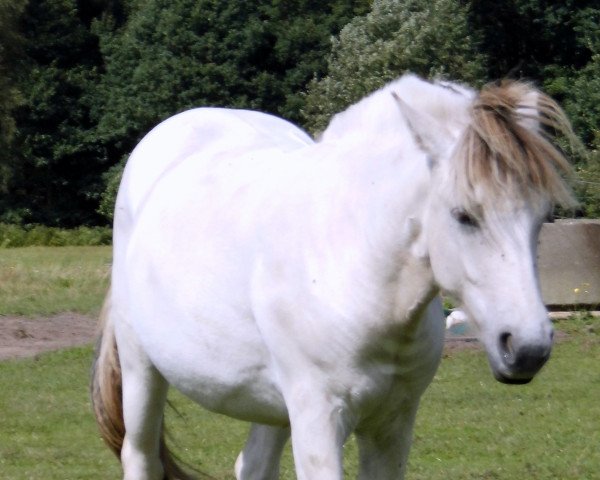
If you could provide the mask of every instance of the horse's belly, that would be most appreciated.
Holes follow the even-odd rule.
[[[223,383],[215,382],[215,378],[209,377],[194,376],[191,382],[187,382],[182,386],[174,385],[190,398],[208,410],[241,420],[258,423],[284,426],[289,424],[288,414],[286,406],[280,391],[266,379],[257,375],[239,382]]]
[[[247,421],[274,424],[288,424],[287,410],[270,363],[270,358],[257,332],[250,322],[238,322],[235,327],[225,322],[214,325],[209,321],[204,324],[179,320],[176,326],[162,323],[141,333],[142,343],[153,363],[170,384],[201,405],[209,410]]]

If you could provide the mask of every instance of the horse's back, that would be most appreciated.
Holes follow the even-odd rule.
[[[180,113],[162,122],[147,134],[136,147],[128,160],[120,190],[116,215],[123,209],[127,209],[133,216],[154,185],[163,174],[191,155],[201,152],[208,156],[218,152],[241,148],[249,149],[266,145],[288,151],[313,142],[306,133],[292,124],[278,117],[254,111],[217,108],[198,108]]]
[[[254,111],[219,108],[198,108],[183,112],[167,119],[150,131],[135,148],[127,162],[119,189],[115,207],[114,232],[115,257],[119,258],[127,243],[140,209],[162,177],[192,156],[196,158],[213,158],[221,152],[249,150],[268,146],[286,152],[312,143],[312,139],[302,130],[285,120],[268,114]]]

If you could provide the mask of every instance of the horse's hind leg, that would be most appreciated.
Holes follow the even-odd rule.
[[[288,426],[284,428],[255,424],[253,424],[247,441],[243,451],[239,455],[236,462],[235,467],[236,476],[237,480],[277,480],[279,477],[279,467],[281,455],[284,447],[290,435],[290,430]]]
[[[164,471],[160,455],[160,447],[163,415],[168,387],[167,383],[161,374],[157,371],[143,352],[128,342],[126,349],[119,345],[119,350],[122,373],[123,414],[125,426],[125,436],[121,453],[121,458],[124,474],[124,480],[164,480]]]

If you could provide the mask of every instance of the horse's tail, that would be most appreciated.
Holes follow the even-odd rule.
[[[125,434],[122,404],[122,379],[117,346],[114,333],[114,326],[110,314],[110,299],[111,295],[110,289],[106,296],[100,317],[100,334],[96,346],[92,369],[91,390],[91,396],[95,417],[103,440],[119,459]]]
[[[100,318],[100,335],[96,347],[92,370],[91,389],[92,405],[101,436],[120,461],[125,432],[125,426],[123,417],[122,394],[122,378],[117,345],[114,332],[114,326],[111,316],[110,289],[104,302]],[[166,445],[163,428],[161,432],[159,453],[164,471],[164,480],[192,480],[193,478],[180,467],[175,458]]]

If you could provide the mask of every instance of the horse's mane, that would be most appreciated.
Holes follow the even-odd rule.
[[[551,99],[526,82],[505,81],[499,84],[491,84],[484,87],[473,102],[470,111],[471,121],[461,137],[453,158],[457,186],[472,203],[480,203],[483,198],[492,200],[501,197],[524,198],[529,201],[547,199],[563,206],[573,206],[575,201],[565,180],[571,173],[571,166],[555,142],[555,135],[562,135],[571,142],[576,140],[564,111]]]

